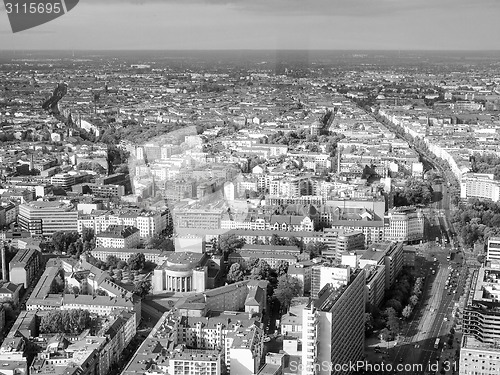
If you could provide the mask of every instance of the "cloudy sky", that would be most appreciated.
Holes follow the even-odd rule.
[[[373,49],[462,50],[499,49],[498,37],[500,33],[500,0],[80,0],[79,5],[67,14],[51,22],[33,29],[13,34],[10,28],[4,6],[0,4],[0,49],[134,49],[272,49]]]

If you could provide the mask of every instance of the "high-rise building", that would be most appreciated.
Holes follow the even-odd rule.
[[[349,281],[351,273],[351,268],[347,266],[336,266],[329,264],[324,264],[322,265],[312,266],[311,285],[311,298],[318,298],[320,292],[325,285],[329,284],[335,287],[346,285]]]
[[[398,242],[388,243],[372,244],[370,249],[364,252],[359,260],[359,267],[363,268],[367,265],[381,265],[385,266],[385,286],[386,290],[391,288],[403,267],[403,242]]]
[[[462,326],[464,334],[471,335],[481,342],[485,343],[496,344],[500,339],[500,316],[498,313],[500,306],[500,270],[486,267],[482,267],[474,271],[472,280],[471,289],[463,314]]]
[[[335,287],[328,283],[320,292],[318,299],[310,301],[303,311],[302,322],[302,375],[349,374],[349,364],[354,363],[362,359],[364,351],[365,278],[365,271],[358,269],[350,275],[348,282],[344,285]]]

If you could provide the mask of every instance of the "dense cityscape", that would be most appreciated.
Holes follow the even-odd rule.
[[[82,375],[193,374],[221,375],[426,374],[497,374],[500,363],[500,61],[498,53],[476,52],[275,51],[3,52],[0,57],[0,240],[2,279],[0,286],[0,374]]]

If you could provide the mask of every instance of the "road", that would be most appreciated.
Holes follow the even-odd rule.
[[[451,356],[448,351],[446,358],[442,358],[442,348],[447,344],[450,331],[454,323],[453,318],[461,297],[463,295],[467,272],[463,265],[463,257],[460,252],[455,253],[456,244],[452,236],[448,236],[449,230],[448,220],[445,209],[434,210],[430,209],[428,213],[430,225],[427,237],[432,239],[424,248],[423,254],[429,266],[421,270],[421,274],[426,277],[421,304],[410,322],[406,323],[396,346],[389,351],[389,358],[393,365],[401,364],[418,365],[411,368],[405,368],[404,374],[423,374],[434,373],[443,366],[443,360]],[[438,350],[434,349],[436,338],[440,338],[440,344]],[[448,255],[453,252],[452,260],[447,259]],[[439,243],[434,242],[437,236]],[[454,364],[449,362],[451,368]],[[447,238],[450,243],[446,243]],[[457,345],[455,341],[452,345]]]

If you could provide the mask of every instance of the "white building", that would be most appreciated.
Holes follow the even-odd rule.
[[[494,179],[494,175],[490,174],[468,173],[462,178],[461,185],[461,198],[465,199],[473,197],[489,199],[497,203],[500,199],[500,181]]]
[[[406,242],[419,241],[423,239],[424,231],[424,216],[422,210],[413,208],[407,209],[390,210],[385,218],[387,219],[384,228],[384,236],[386,241],[395,241]]]

